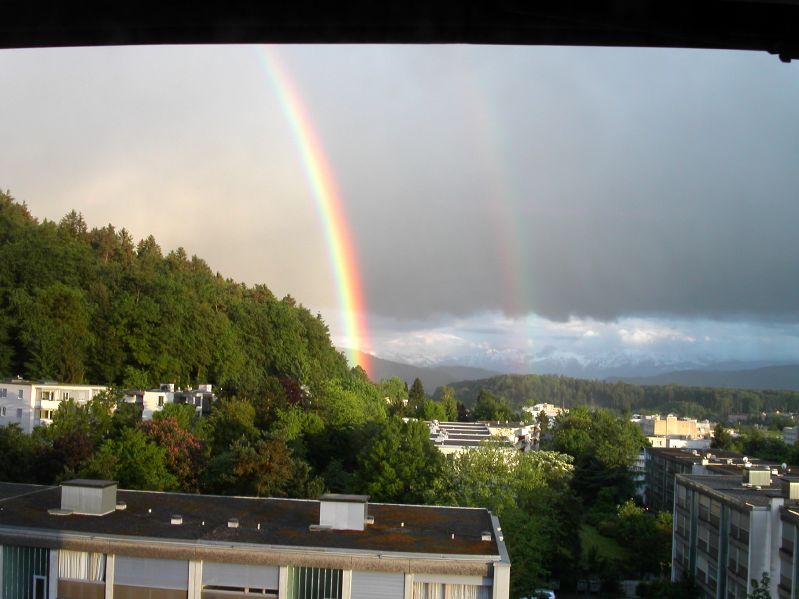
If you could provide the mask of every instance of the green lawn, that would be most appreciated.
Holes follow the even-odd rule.
[[[587,556],[591,547],[596,547],[597,555],[608,560],[623,560],[627,557],[626,550],[622,547],[613,539],[604,536],[599,533],[596,528],[588,524],[584,524],[581,529],[580,533],[583,557]]]

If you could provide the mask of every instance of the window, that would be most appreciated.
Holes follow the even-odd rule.
[[[17,408],[16,413],[16,418],[20,420],[22,419],[23,411],[21,408]]]
[[[7,396],[7,388],[0,388],[0,398],[6,398]]]
[[[58,575],[59,579],[81,580],[85,581],[100,582],[105,581],[105,555],[101,553],[96,553],[66,550],[59,550],[58,569]]]
[[[463,584],[457,584],[431,583],[423,582],[419,583],[415,582],[413,585],[413,599],[491,599],[491,588],[486,586]]]
[[[7,407],[4,406],[0,407],[0,416],[6,416],[6,408]]]
[[[296,567],[290,566],[288,570],[287,591],[286,599],[342,599],[342,570],[307,567]]]
[[[164,396],[158,396],[158,403],[157,401],[158,407],[163,407],[164,405]]]
[[[20,399],[24,399],[24,392],[21,388],[18,392],[18,398]]]
[[[63,391],[62,394],[62,400],[66,400],[70,399],[70,392],[68,391]]]

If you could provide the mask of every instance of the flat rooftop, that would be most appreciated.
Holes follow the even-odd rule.
[[[61,506],[61,488],[0,483],[0,530],[12,532],[16,529],[71,533],[96,537],[107,536],[197,542],[259,544],[298,548],[321,548],[454,556],[499,556],[500,551],[493,529],[490,512],[484,509],[368,503],[368,514],[375,519],[364,531],[310,530],[310,526],[319,524],[320,502],[316,500],[301,500],[235,497],[121,490],[117,491],[117,502],[125,502],[126,508],[104,516],[70,515],[50,515],[47,510]],[[483,541],[480,536],[485,530],[493,533],[490,541]],[[181,515],[183,524],[171,524],[172,515]],[[238,528],[227,527],[231,518],[238,518]]]
[[[752,487],[743,486],[741,475],[686,475],[678,474],[677,478],[685,482],[690,486],[699,487],[720,499],[737,504],[744,507],[748,506],[765,507],[769,505],[771,498],[781,496],[781,484],[779,476],[771,475],[771,486],[763,486],[759,489]]]

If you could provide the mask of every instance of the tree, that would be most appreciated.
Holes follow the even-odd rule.
[[[219,454],[229,448],[231,444],[243,437],[248,441],[253,442],[260,436],[260,432],[255,425],[255,410],[251,402],[242,399],[232,398],[216,402],[209,419],[211,432],[212,454]]]
[[[3,457],[0,461],[0,480],[14,482],[30,482],[31,468],[34,456],[34,446],[31,436],[24,433],[16,422],[0,428],[0,453]]]
[[[358,460],[357,485],[362,491],[378,501],[384,501],[406,503],[424,503],[430,496],[433,488],[437,486],[443,470],[444,460],[443,456],[430,441],[428,428],[424,423],[416,421],[404,422],[401,418],[394,417],[387,421],[378,433],[360,454]]]
[[[313,478],[307,465],[292,458],[291,452],[282,440],[272,439],[261,439],[253,443],[241,438],[233,443],[228,450],[216,457],[209,468],[210,486],[212,490],[226,494],[265,496],[316,497],[323,491],[323,485],[320,480]]]
[[[168,416],[143,422],[141,428],[149,440],[165,450],[165,464],[168,471],[175,477],[179,489],[188,492],[199,492],[199,487],[198,481],[200,472],[205,468],[204,461],[203,444],[196,436],[181,426],[176,418]]]
[[[764,571],[763,570],[760,583],[755,579],[751,579],[752,592],[747,595],[747,599],[772,599],[769,588],[770,586],[770,578],[768,572]]]
[[[454,389],[450,386],[444,386],[442,389],[441,403],[444,409],[446,416],[446,421],[453,422],[458,420],[458,409]]]
[[[121,488],[161,491],[175,489],[178,481],[168,470],[166,464],[166,450],[150,442],[144,432],[136,428],[128,428],[123,431],[118,440],[110,439],[104,442],[83,469],[82,476],[89,478],[97,478],[118,481]]]
[[[486,389],[481,389],[474,407],[472,413],[475,420],[497,421],[514,420],[515,417],[505,398],[499,398],[490,391]]]
[[[638,426],[603,409],[592,411],[586,406],[579,406],[556,418],[552,433],[552,438],[546,441],[545,448],[566,453],[574,457],[575,471],[572,483],[574,489],[586,505],[594,505],[601,490],[607,500],[607,505],[614,505],[622,502],[634,494],[634,486],[631,476],[630,468],[646,441]]]
[[[397,375],[388,379],[382,380],[378,386],[379,393],[389,407],[389,411],[391,415],[403,414],[405,411],[405,406],[408,402],[409,395],[407,383],[402,380]]]
[[[421,381],[418,377],[414,379],[408,395],[408,411],[412,416],[420,417],[424,411],[424,403],[427,398]]]
[[[733,439],[731,433],[719,422],[714,429],[713,439],[711,443],[711,447],[721,449],[728,450],[732,449],[733,443]]]

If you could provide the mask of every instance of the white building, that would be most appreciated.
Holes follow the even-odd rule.
[[[64,384],[52,382],[32,382],[19,379],[13,379],[0,382],[0,426],[7,426],[15,423],[19,425],[25,433],[31,433],[36,426],[50,424],[53,415],[63,401],[70,399],[81,405],[85,404],[98,394],[108,389],[104,386],[72,384]]]
[[[791,446],[795,445],[799,437],[799,427],[784,427],[782,432],[783,436],[783,441],[787,444]]]
[[[165,405],[172,403],[193,405],[197,413],[203,415],[210,413],[210,407],[216,397],[210,384],[201,384],[195,389],[175,389],[174,383],[160,384],[159,389],[141,390],[134,389],[125,391],[123,401],[136,404],[141,410],[142,420],[152,419],[154,413],[163,409]]]

